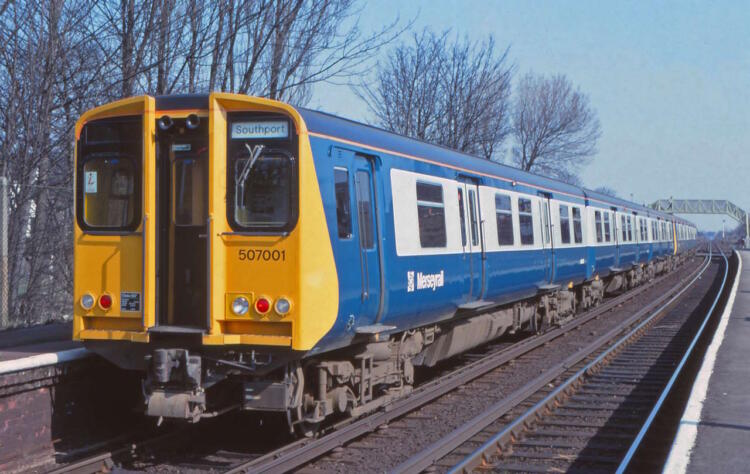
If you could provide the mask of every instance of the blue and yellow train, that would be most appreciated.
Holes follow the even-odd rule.
[[[101,106],[84,114],[76,125],[75,317],[74,337],[122,368],[142,370],[148,415],[192,421],[233,409],[286,413],[291,425],[306,433],[332,414],[362,414],[412,390],[415,367],[428,366],[505,334],[558,324],[601,301],[605,293],[623,291],[674,267],[696,246],[696,228],[687,221],[628,202],[344,119],[266,99],[223,93],[209,95],[137,97]]]

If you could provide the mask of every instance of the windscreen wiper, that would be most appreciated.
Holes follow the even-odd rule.
[[[236,179],[236,184],[238,187],[238,191],[235,195],[235,206],[239,208],[242,199],[244,195],[245,182],[252,168],[262,153],[265,147],[261,143],[251,148],[249,144],[245,142],[245,146],[250,154],[250,159],[247,160],[241,172]]]

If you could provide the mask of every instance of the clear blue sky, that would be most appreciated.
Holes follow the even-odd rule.
[[[492,33],[500,47],[511,46],[510,58],[517,68],[516,77],[528,71],[547,74],[564,73],[588,95],[601,121],[603,133],[596,155],[581,176],[588,187],[610,186],[623,197],[649,203],[663,196],[729,199],[745,209],[750,209],[750,1],[691,2],[571,1],[562,2],[504,1],[385,1],[366,2],[359,22],[364,31],[375,29],[399,15],[402,20],[416,18],[414,30],[429,27],[439,32],[448,28],[478,41]],[[310,105],[337,114],[364,121],[370,117],[363,104],[346,85],[319,85]],[[721,228],[722,217],[686,216],[704,228]]]

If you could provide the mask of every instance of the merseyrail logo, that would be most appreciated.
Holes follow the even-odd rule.
[[[425,274],[420,272],[416,273],[416,279],[414,271],[407,271],[407,292],[413,292],[416,290],[432,289],[434,291],[438,288],[444,286],[444,272],[442,269],[439,273],[429,274]]]

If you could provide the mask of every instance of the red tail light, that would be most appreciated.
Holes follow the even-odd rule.
[[[255,307],[256,311],[260,314],[264,314],[268,312],[270,308],[271,305],[269,300],[263,297],[261,297],[256,300]]]
[[[109,310],[111,307],[113,302],[111,296],[107,294],[104,294],[100,296],[99,300],[99,304],[103,310]]]

